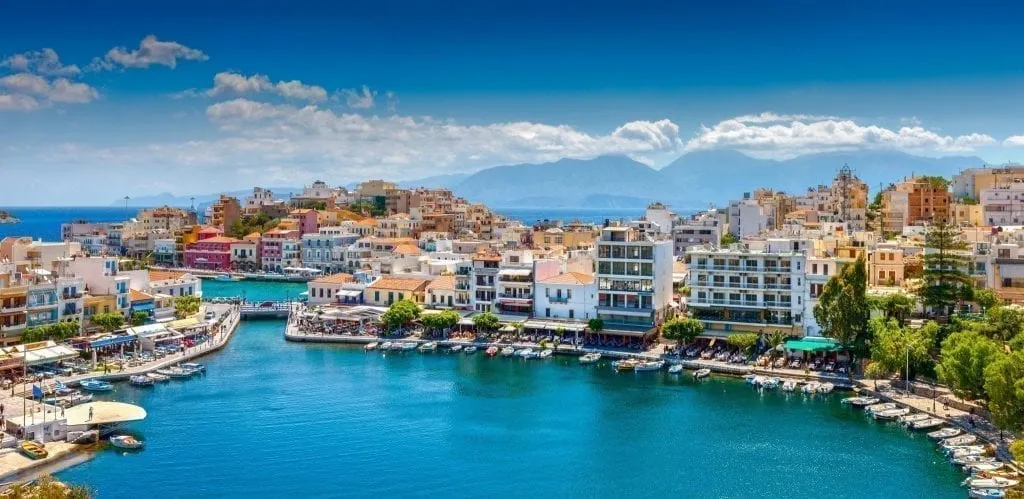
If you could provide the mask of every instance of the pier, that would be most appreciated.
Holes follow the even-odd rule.
[[[241,320],[280,319],[288,318],[291,309],[293,305],[292,302],[282,301],[268,301],[259,303],[246,303],[241,305],[239,311]]]

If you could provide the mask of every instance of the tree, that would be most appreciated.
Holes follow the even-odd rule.
[[[739,349],[749,356],[752,352],[758,340],[758,335],[755,333],[737,333],[728,336],[726,340],[729,345]]]
[[[988,396],[988,408],[994,422],[999,428],[1015,432],[1024,426],[1024,352],[1012,352],[993,361],[985,370],[985,392]]]
[[[447,331],[457,325],[461,317],[458,313],[450,310],[446,310],[438,313],[428,314],[422,315],[420,320],[424,327],[431,331]]]
[[[662,326],[662,334],[667,339],[676,340],[680,345],[692,342],[698,336],[703,333],[704,327],[703,323],[697,319],[686,317],[676,317],[665,322]]]
[[[101,327],[107,332],[111,332],[121,327],[124,323],[124,318],[120,313],[114,312],[102,313],[92,316],[91,321],[94,324]]]
[[[984,398],[985,370],[990,364],[1003,355],[1002,346],[989,338],[976,332],[969,331],[953,333],[943,341],[940,360],[936,368],[938,379],[948,386],[956,396],[969,400]]]
[[[787,337],[782,331],[776,330],[767,336],[767,345],[770,359],[774,361],[775,357],[778,355],[779,347],[783,345]],[[774,369],[774,363],[772,363],[772,369]]]
[[[132,326],[139,326],[145,324],[150,317],[148,313],[141,311],[136,312],[132,313],[130,321]]]
[[[996,340],[1009,341],[1024,331],[1024,309],[1014,306],[997,306],[989,311],[984,321],[977,322],[973,324],[974,329],[988,337]]]
[[[954,227],[945,223],[938,223],[931,226],[926,234],[925,243],[923,282],[920,293],[923,303],[944,315],[948,315],[953,307],[969,295],[971,280],[965,271],[972,263],[967,251],[967,244],[960,239],[959,231]]]
[[[500,320],[495,314],[488,312],[482,312],[484,313],[477,314],[472,317],[473,322],[478,331],[487,332],[497,330],[500,326]]]
[[[974,292],[973,301],[984,310],[989,310],[1001,304],[1002,302],[991,289],[979,289]]]
[[[726,232],[720,239],[720,246],[723,247],[740,242],[738,238],[734,235],[730,233]]]
[[[871,320],[870,326],[873,331],[873,338],[871,346],[871,360],[887,372],[899,373],[901,378],[911,378],[931,361],[929,350],[934,341],[934,336],[938,330],[938,325],[914,329],[901,327],[896,321],[892,320],[887,321],[881,318]]]
[[[854,264],[844,266],[840,273],[832,277],[824,286],[818,302],[813,311],[815,318],[822,328],[823,335],[836,340],[851,353],[851,358],[867,356],[871,331],[868,326],[869,315],[869,307],[866,294],[867,280],[864,257],[860,257]]]
[[[604,321],[600,318],[592,318],[588,320],[587,325],[588,329],[594,332],[599,332],[603,329],[604,325]]]
[[[198,296],[185,295],[183,296],[178,296],[174,301],[175,314],[177,318],[181,319],[198,313],[201,305],[201,300]]]
[[[388,310],[381,315],[381,321],[389,331],[405,327],[420,317],[420,308],[416,303],[410,300],[400,300],[391,304]]]
[[[76,321],[70,321],[68,322],[60,322],[39,326],[30,327],[25,330],[22,335],[22,341],[26,343],[49,340],[60,341],[70,338],[76,335],[80,332],[80,324]]]
[[[877,379],[884,378],[890,376],[891,372],[885,369],[885,367],[876,362],[870,362],[865,368],[864,373],[865,377],[874,381],[875,390],[877,391]]]
[[[915,303],[915,299],[909,295],[899,292],[870,298],[869,303],[872,309],[877,310],[883,313],[886,320],[894,319],[902,324],[913,311]]]
[[[91,491],[85,487],[76,485],[72,486],[56,481],[50,475],[44,475],[33,483],[14,485],[4,496],[9,499],[90,499],[94,496]]]

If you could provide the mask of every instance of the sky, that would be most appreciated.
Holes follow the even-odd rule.
[[[756,157],[783,158],[836,150],[893,149],[926,156],[973,155],[995,165],[1024,158],[1024,38],[1019,35],[1024,6],[1009,2],[732,2],[436,2],[409,0],[398,2],[105,2],[103,9],[74,2],[13,2],[0,8],[0,183],[0,206],[107,204],[126,195],[206,193],[260,186],[299,186],[321,178],[336,186],[373,178],[409,180],[450,173],[470,173],[490,166],[620,154],[657,168],[696,150],[734,149]]]

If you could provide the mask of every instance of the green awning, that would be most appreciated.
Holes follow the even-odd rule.
[[[842,348],[840,344],[831,338],[806,337],[798,340],[789,340],[784,343],[784,348],[788,350],[811,352],[827,352],[840,350]]]

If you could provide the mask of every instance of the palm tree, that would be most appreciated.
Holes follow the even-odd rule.
[[[785,343],[786,335],[779,330],[774,330],[766,339],[769,349],[769,356],[771,369],[774,369],[774,360],[778,352],[778,348]]]
[[[522,322],[516,321],[518,322],[513,322],[509,325],[514,329],[515,339],[517,342],[520,338],[521,331],[522,331],[524,326]]]

